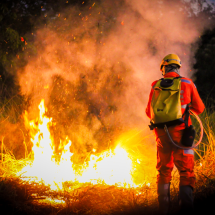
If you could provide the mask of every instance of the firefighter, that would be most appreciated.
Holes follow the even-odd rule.
[[[157,179],[157,192],[158,196],[159,210],[161,214],[168,214],[170,207],[170,191],[171,173],[175,164],[178,170],[180,175],[179,194],[179,203],[181,212],[187,212],[193,210],[193,190],[195,186],[194,161],[194,153],[193,149],[186,149],[188,150],[181,149],[173,145],[163,128],[154,128],[155,135],[157,144],[157,163],[156,167],[158,172]],[[197,114],[203,113],[205,107],[192,80],[187,78],[181,77],[181,84],[180,95],[181,107],[182,115],[185,111],[188,104],[190,106],[190,110]],[[160,69],[164,78],[180,77],[181,59],[175,54],[170,54],[165,56],[160,65]],[[183,132],[185,128],[185,124],[183,123],[181,124],[168,127],[169,132],[174,142],[182,146],[181,140]],[[151,120],[151,112],[150,108],[155,85],[157,81],[153,82],[148,102],[146,109],[146,114]],[[190,117],[188,120],[188,125],[192,124]]]

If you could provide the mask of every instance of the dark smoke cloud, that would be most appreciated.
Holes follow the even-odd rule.
[[[19,80],[23,93],[31,96],[31,106],[29,110],[33,118],[37,110],[37,106],[43,97],[48,108],[48,114],[57,123],[53,130],[56,140],[63,137],[68,136],[73,141],[74,150],[84,152],[93,147],[105,148],[112,144],[113,139],[122,132],[132,128],[142,129],[144,134],[149,133],[147,126],[149,120],[145,117],[145,108],[147,103],[151,82],[162,77],[158,67],[163,57],[171,52],[179,55],[183,64],[181,75],[190,77],[194,74],[190,73],[193,57],[190,45],[197,40],[207,23],[198,24],[198,18],[188,20],[187,16],[183,11],[180,2],[176,3],[172,1],[140,1],[136,0],[126,1],[105,1],[99,4],[95,3],[83,10],[74,7],[62,12],[55,19],[51,19],[48,25],[37,32],[36,37],[37,56],[30,60],[24,71],[20,71]]]

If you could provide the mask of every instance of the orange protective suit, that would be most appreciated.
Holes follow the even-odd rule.
[[[194,188],[195,184],[194,163],[194,153],[193,149],[185,150],[178,148],[172,144],[164,129],[158,128],[154,129],[157,145],[157,165],[156,167],[158,171],[157,179],[157,183],[162,184],[166,184],[170,183],[171,179],[171,173],[175,164],[179,172],[180,176],[180,186],[189,185]],[[182,77],[181,80],[181,89],[180,96],[182,111],[182,115],[184,112],[187,104],[189,104],[191,110],[197,114],[203,113],[205,107],[192,80],[187,78]],[[183,122],[182,124],[174,126],[168,128],[170,134],[175,143],[181,145],[181,139],[185,125]],[[146,115],[151,118],[150,108],[152,96],[154,91],[153,87],[154,87],[157,81],[152,83],[152,88],[150,93],[149,98],[148,104],[146,108]],[[172,77],[178,77],[179,75],[174,72],[168,72],[163,78]],[[188,126],[192,124],[191,120],[189,117]]]

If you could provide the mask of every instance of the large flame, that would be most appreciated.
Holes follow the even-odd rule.
[[[32,181],[41,182],[49,186],[53,189],[62,189],[63,182],[68,181],[84,183],[89,182],[94,184],[101,183],[109,185],[115,185],[125,187],[135,187],[137,186],[133,181],[132,177],[133,165],[128,153],[118,144],[114,150],[111,149],[99,154],[91,154],[90,159],[83,164],[78,169],[73,166],[72,159],[73,154],[70,151],[70,147],[72,143],[67,137],[65,141],[61,141],[60,146],[63,152],[59,155],[54,154],[55,150],[54,142],[50,132],[50,127],[52,124],[52,119],[45,116],[46,109],[44,104],[44,100],[42,100],[39,106],[40,114],[39,119],[28,122],[27,116],[25,119],[30,126],[31,141],[33,144],[32,151],[34,159],[17,174],[21,174],[23,179]]]

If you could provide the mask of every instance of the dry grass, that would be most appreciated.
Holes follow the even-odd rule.
[[[215,136],[214,131],[215,122],[214,120],[215,114],[211,114],[210,116],[205,112],[201,117],[203,123],[204,129],[204,138],[199,148],[196,152],[199,157],[199,158],[196,162],[196,172],[198,179],[199,183],[203,178],[208,179],[213,179],[215,176],[215,150]]]
[[[84,184],[77,188],[77,184],[66,184],[67,188],[63,191],[59,192],[51,191],[49,188],[42,185],[24,183],[19,179],[15,178],[9,179],[4,179],[2,178],[0,182],[0,194],[1,199],[4,199],[4,203],[7,207],[14,208],[13,212],[19,210],[28,214],[37,214],[39,210],[41,214],[47,214],[48,209],[50,214],[116,214],[134,211],[134,214],[144,210],[149,204],[153,204],[153,198],[151,198],[154,191],[152,188],[144,187],[137,189],[128,189],[118,188],[114,186],[98,185]],[[63,203],[60,204],[54,201],[60,199]],[[47,210],[43,211],[45,206]],[[141,195],[137,194],[141,192]]]

